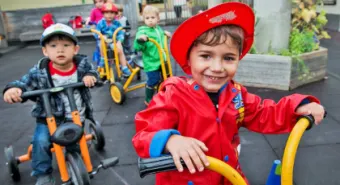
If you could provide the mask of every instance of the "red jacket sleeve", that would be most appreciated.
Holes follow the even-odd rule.
[[[137,113],[135,117],[136,133],[132,140],[133,145],[138,155],[143,158],[155,157],[159,157],[162,153],[169,137],[174,134],[180,134],[176,129],[178,121],[178,113],[172,104],[170,99],[171,93],[171,88],[165,91],[161,91],[154,96],[147,109]]]
[[[294,94],[281,98],[277,103],[273,100],[267,99],[262,100],[259,96],[247,92],[246,88],[242,86],[242,96],[244,104],[245,110],[245,117],[242,126],[252,131],[261,133],[266,134],[274,134],[289,133],[295,125],[298,116],[295,112],[297,107],[306,99],[310,102],[320,103],[318,99],[312,96],[298,94]]]

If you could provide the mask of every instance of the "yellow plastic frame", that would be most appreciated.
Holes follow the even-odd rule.
[[[282,163],[282,164],[281,185],[293,185],[293,173],[294,165],[297,149],[303,134],[308,127],[310,123],[308,119],[306,118],[301,118],[296,124],[290,134],[285,148]]]
[[[155,40],[151,38],[148,38],[148,40],[154,44],[157,48],[160,58],[161,67],[163,80],[164,82],[167,78],[167,71],[165,65],[165,63],[163,55],[163,51],[161,45]],[[164,44],[164,50],[166,54],[166,56],[169,73],[170,76],[173,76],[172,72],[172,68],[170,58],[169,52],[167,44],[167,37],[168,36],[164,35],[164,41],[163,46]]]
[[[112,67],[109,64],[107,53],[107,47],[106,45],[104,36],[97,30],[93,29],[90,31],[98,35],[100,39],[101,48],[101,55],[103,56],[105,65],[105,72],[101,75],[106,77],[110,82],[111,84],[115,83],[117,79],[115,79]],[[145,83],[140,83],[136,85],[130,87],[130,85],[132,81],[136,74],[140,71],[139,67],[132,68],[128,63],[127,65],[131,72],[131,74],[124,84],[123,87],[125,93],[141,88],[145,87]],[[114,54],[116,70],[118,78],[121,78],[122,74],[122,73],[119,67],[120,63],[118,54],[117,45],[117,33],[123,29],[123,27],[118,27],[112,35],[114,47]],[[109,73],[106,72],[108,71]]]
[[[284,152],[282,164],[281,185],[293,185],[293,171],[295,158],[298,146],[302,136],[304,132],[308,127],[310,123],[307,118],[301,118],[297,122],[288,138]],[[227,179],[234,185],[247,185],[245,181],[242,177],[237,171],[227,164],[222,161],[212,157],[208,156],[208,160],[210,164],[207,168],[218,173],[222,175]]]

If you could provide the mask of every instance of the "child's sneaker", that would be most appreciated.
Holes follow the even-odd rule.
[[[53,177],[51,176],[53,175],[48,174],[50,175],[46,175],[38,176],[37,181],[35,185],[55,185],[55,181]]]
[[[124,77],[128,77],[132,74],[131,73],[128,67],[126,66],[125,65],[122,69],[123,75]]]

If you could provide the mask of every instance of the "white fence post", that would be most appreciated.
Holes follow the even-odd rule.
[[[0,9],[0,48],[4,48],[8,47],[7,36],[5,24],[3,16],[3,12],[1,11],[1,7]]]

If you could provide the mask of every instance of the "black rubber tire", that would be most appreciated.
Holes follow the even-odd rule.
[[[96,150],[98,151],[102,151],[104,149],[105,145],[105,139],[103,131],[100,124],[98,123],[96,123],[90,122],[89,127],[90,133],[95,137],[92,139],[92,143],[93,143]]]
[[[137,80],[140,81],[141,79],[141,71],[140,69],[137,73]]]
[[[19,164],[18,161],[14,155],[13,147],[11,146],[7,147],[5,147],[4,151],[6,160],[6,164],[8,168],[8,171],[11,177],[14,182],[19,182],[21,179],[21,177],[18,165]]]
[[[66,160],[68,171],[70,175],[71,181],[74,185],[90,185],[90,178],[80,154],[76,153],[77,152],[73,152],[71,153],[67,153],[66,156]]]

